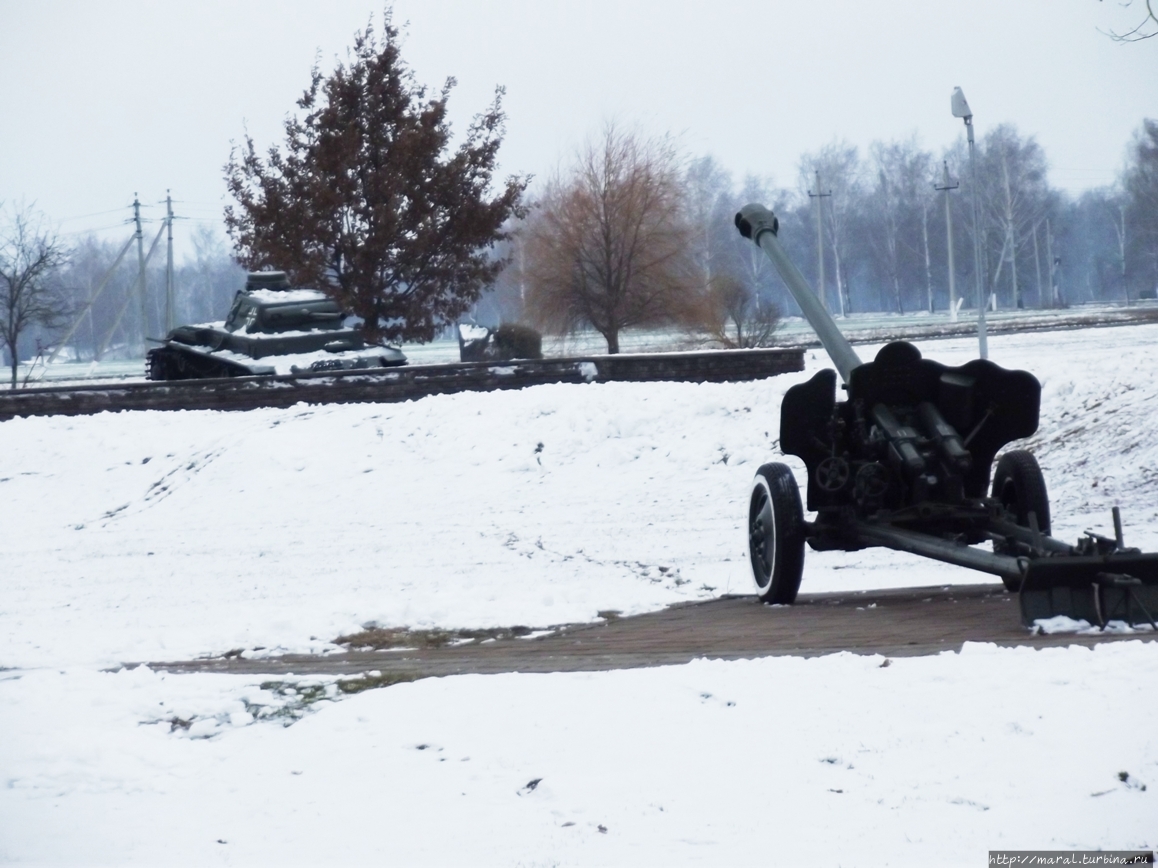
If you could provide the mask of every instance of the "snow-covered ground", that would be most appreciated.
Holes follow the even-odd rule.
[[[545,626],[748,590],[743,517],[753,471],[775,455],[780,395],[825,363],[818,351],[804,373],[751,384],[594,384],[433,397],[403,404],[308,407],[247,412],[129,413],[0,422],[0,679],[0,860],[75,863],[704,864],[978,864],[989,848],[1158,847],[1158,738],[1154,738],[1158,651],[1152,643],[1034,651],[971,647],[961,654],[891,661],[842,655],[814,660],[775,659],[596,674],[458,676],[345,695],[324,678],[289,686],[318,701],[291,727],[294,696],[260,678],[109,669],[129,661],[170,660],[243,648],[247,655],[332,649],[333,638],[368,623],[406,627]],[[1158,328],[1146,326],[991,338],[993,360],[1033,371],[1043,383],[1042,428],[1031,442],[1049,481],[1056,536],[1108,529],[1111,505],[1122,505],[1128,544],[1158,549],[1154,421],[1158,403]],[[808,554],[803,591],[976,582],[976,574],[887,552]],[[974,340],[925,344],[926,355],[952,364],[974,357]]]

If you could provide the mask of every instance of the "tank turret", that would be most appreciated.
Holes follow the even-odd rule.
[[[366,345],[358,328],[346,325],[346,316],[338,304],[319,289],[291,287],[285,272],[249,272],[245,288],[237,293],[225,321],[178,327],[169,333],[161,346],[147,353],[147,377],[152,380],[167,380],[297,373],[399,366],[406,364],[406,356],[397,348]]]

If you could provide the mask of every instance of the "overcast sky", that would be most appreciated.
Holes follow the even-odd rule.
[[[964,87],[980,134],[1006,121],[1037,137],[1051,162],[1051,183],[1073,193],[1113,182],[1130,138],[1144,117],[1158,117],[1158,39],[1120,46],[1099,31],[1131,28],[1142,16],[1142,0],[1123,10],[1120,0],[712,0],[568,0],[396,0],[395,24],[408,23],[403,56],[421,81],[437,88],[448,75],[459,80],[449,105],[458,131],[487,105],[497,84],[507,87],[508,134],[500,155],[502,172],[546,175],[607,117],[640,124],[648,132],[677,134],[691,155],[712,154],[738,177],[748,173],[771,176],[779,186],[795,185],[799,155],[840,137],[865,149],[870,142],[916,136],[922,145],[938,152],[963,131],[948,107],[953,86]],[[248,131],[262,148],[281,141],[281,124],[304,88],[316,57],[328,71],[372,14],[380,21],[383,4],[369,0],[166,0],[0,0],[0,201],[33,203],[71,237],[94,228],[109,238],[128,237],[120,224],[136,191],[156,219],[167,188],[177,202],[178,236],[197,225],[219,225],[225,194],[222,173],[231,145]]]

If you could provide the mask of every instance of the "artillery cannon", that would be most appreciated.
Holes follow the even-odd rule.
[[[1037,430],[1041,388],[1035,376],[978,358],[956,368],[925,359],[911,343],[894,341],[881,349],[873,362],[863,363],[778,242],[778,219],[768,209],[756,204],[743,207],[734,220],[741,234],[758,245],[772,261],[836,367],[788,389],[781,406],[780,448],[802,460],[807,468],[807,506],[817,517],[807,522],[793,473],[785,463],[766,463],[757,471],[749,503],[749,553],[758,594],[767,603],[792,604],[802,580],[805,542],[815,550],[855,550],[880,545],[995,575],[1020,596],[1022,623],[1063,615],[1103,626],[1113,619],[1158,628],[1158,556],[1124,546],[1119,508],[1113,510],[1115,538],[1089,533],[1074,546],[1052,537],[1047,486],[1034,455],[1022,449],[1004,452],[990,476],[995,457],[1007,445]],[[846,401],[836,401],[837,372],[846,391]],[[992,552],[974,547],[991,541]]]

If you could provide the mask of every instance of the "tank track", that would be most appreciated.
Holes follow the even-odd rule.
[[[190,352],[184,352],[169,345],[149,350],[146,357],[146,376],[148,380],[159,381],[222,378],[252,375],[250,371],[241,365],[219,359],[214,359]]]

